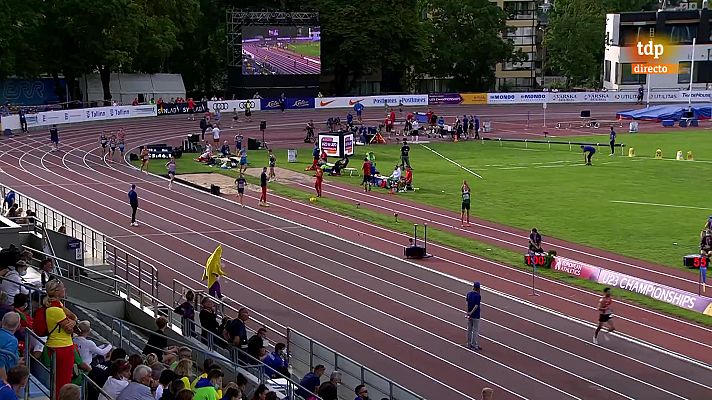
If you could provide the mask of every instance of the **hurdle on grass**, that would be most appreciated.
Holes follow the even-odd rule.
[[[550,151],[552,144],[560,144],[569,146],[569,151],[572,151],[573,146],[580,146],[582,145],[587,146],[604,147],[608,147],[611,145],[608,143],[576,142],[566,141],[538,140],[522,139],[492,138],[483,138],[482,141],[498,141],[502,148],[502,142],[524,143],[526,148],[528,149],[528,143],[547,144]],[[617,143],[613,146],[621,148],[621,155],[624,155],[624,149],[626,145],[622,143]]]

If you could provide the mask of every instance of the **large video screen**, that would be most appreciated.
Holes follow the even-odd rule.
[[[320,48],[320,27],[280,26],[243,26],[242,31],[242,75],[318,75],[321,71]]]

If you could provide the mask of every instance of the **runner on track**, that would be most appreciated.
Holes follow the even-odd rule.
[[[102,150],[102,160],[106,155],[106,150],[107,144],[108,142],[107,137],[104,131],[102,131],[100,137],[100,142]]]
[[[461,218],[461,223],[463,227],[469,227],[470,225],[469,217],[470,209],[470,187],[465,179],[461,188],[462,195]]]
[[[58,145],[59,147],[59,134],[56,125],[52,125],[50,129],[50,138],[51,142],[54,146],[54,150],[59,150]]]
[[[612,319],[613,317],[611,305],[612,301],[610,290],[608,287],[604,289],[604,296],[599,300],[598,305],[599,316],[598,325],[595,331],[593,338],[593,343],[598,345],[598,335],[604,324],[607,326],[608,332],[613,332],[615,329]],[[608,341],[607,336],[603,337]]]
[[[109,155],[112,162],[114,161],[114,157],[117,145],[116,136],[114,135],[112,135],[109,141]]]
[[[247,182],[242,173],[241,173],[235,181],[236,184],[239,197],[241,206],[244,208],[244,192]]]
[[[148,150],[146,146],[144,146],[141,151],[140,155],[141,163],[140,171],[145,173],[148,174],[148,169],[147,171],[149,160],[149,154]]]
[[[167,169],[168,173],[168,175],[170,179],[168,187],[169,190],[172,189],[172,185],[175,177],[176,171],[176,161],[174,156],[171,156],[170,160],[165,165]]]

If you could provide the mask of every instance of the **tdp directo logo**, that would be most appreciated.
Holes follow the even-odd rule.
[[[637,41],[635,45],[629,48],[629,56],[632,60],[631,69],[631,74],[677,74],[679,69],[675,54],[674,47],[666,43],[662,40],[657,40],[652,38],[647,41]]]

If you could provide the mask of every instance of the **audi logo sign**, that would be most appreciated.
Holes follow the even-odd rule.
[[[230,111],[236,109],[240,110],[244,110],[248,107],[254,110],[259,109],[260,105],[260,99],[252,99],[250,100],[237,100],[215,101],[208,102],[209,109],[216,111]]]

